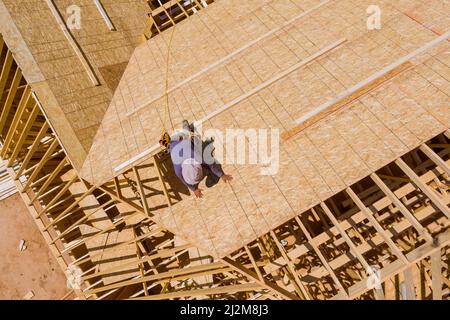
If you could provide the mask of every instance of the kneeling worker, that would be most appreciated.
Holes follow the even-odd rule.
[[[194,144],[189,135],[186,131],[194,132],[192,128],[189,130],[189,125],[187,121],[183,121],[183,126],[184,134],[181,134],[170,142],[170,153],[176,175],[191,192],[198,198],[202,198],[202,191],[199,187],[199,184],[206,175],[206,186],[211,187],[220,180],[221,180],[227,183],[232,180],[232,176],[224,173],[221,165],[215,161],[207,161],[205,162],[202,155],[203,151],[201,146],[202,142],[199,141],[199,151]],[[212,155],[210,158],[213,159]]]

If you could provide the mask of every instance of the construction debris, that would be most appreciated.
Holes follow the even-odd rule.
[[[35,296],[33,291],[29,291],[23,298],[23,300],[30,300]]]
[[[23,240],[20,240],[19,247],[19,251],[23,251],[26,250],[27,246],[25,244],[25,240],[21,239]]]

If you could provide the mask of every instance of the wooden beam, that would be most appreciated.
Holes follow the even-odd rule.
[[[450,176],[450,168],[444,160],[429,147],[425,144],[423,144],[420,146],[420,150],[425,154],[438,166],[442,169]]]
[[[146,198],[145,191],[142,184],[139,173],[136,167],[133,167],[133,171],[135,175],[137,181],[138,188],[141,198],[142,205],[144,209],[145,214],[149,217],[151,216],[150,209],[149,211],[148,204]]]
[[[376,173],[371,174],[371,178],[389,199],[399,210],[403,215],[411,224],[415,228],[417,232],[425,238],[428,242],[432,243],[433,239],[425,227],[423,227],[420,223],[406,207],[397,197],[387,186],[378,176]]]
[[[50,146],[47,150],[44,155],[40,160],[37,166],[33,171],[29,177],[23,188],[24,191],[26,191],[45,165],[50,158],[52,156],[59,144],[58,140],[55,137],[54,139]]]
[[[161,170],[159,163],[159,158],[158,160],[154,157],[153,156],[153,161],[157,172],[160,183],[162,185],[163,191],[164,194],[168,203],[169,207],[172,207],[172,202],[169,195],[167,188],[165,184],[165,181],[163,176]]]
[[[297,272],[294,264],[286,253],[286,250],[281,245],[274,231],[272,230],[271,229],[270,234],[274,241],[278,249],[287,263],[288,268],[293,277],[295,282],[300,289],[303,296],[306,300],[311,300],[311,299]]]
[[[410,265],[405,265],[399,259],[385,266],[380,270],[382,279],[383,282],[389,279],[402,272],[411,266],[417,263],[421,260],[437,251],[444,247],[450,243],[450,229],[437,236],[435,244],[426,243],[406,254],[407,257],[410,262]],[[363,279],[349,288],[349,294],[352,299],[356,298],[368,291],[369,289],[367,286],[367,279]]]
[[[26,86],[16,111],[14,115],[13,120],[10,126],[2,147],[1,154],[1,158],[5,159],[8,152],[11,148],[11,144],[16,133],[17,133],[19,125],[22,121],[27,111],[27,107],[29,104],[30,100],[32,100],[31,95],[31,88],[28,86]]]
[[[11,155],[8,157],[7,166],[7,167],[11,167],[19,154],[23,147],[27,137],[40,111],[38,105],[34,104],[33,108],[30,115],[29,116],[24,127],[21,131],[19,135],[19,137],[15,143],[15,145]]]
[[[226,257],[221,260],[226,264],[229,265],[232,269],[248,278],[253,280],[257,282],[261,286],[266,289],[285,299],[290,300],[298,300],[298,297],[286,290],[273,283],[269,282],[266,280],[262,281],[258,278],[257,274],[251,271],[228,257]]]
[[[49,176],[39,190],[36,191],[32,199],[31,198],[31,202],[34,202],[39,196],[45,192],[50,185],[56,178],[64,168],[67,164],[69,164],[67,157],[64,157],[60,162],[58,165]]]
[[[372,269],[360,252],[356,246],[347,234],[346,232],[341,226],[339,222],[334,216],[333,214],[328,207],[324,202],[321,202],[320,205],[329,219],[330,219],[349,247],[351,252],[353,256],[354,255],[368,273]]]
[[[358,197],[350,187],[346,189],[347,193],[351,198],[363,214],[369,221],[376,230],[379,233],[386,243],[396,256],[406,264],[410,263],[409,262],[403,253],[393,241],[387,233],[372,214],[370,210],[363,203],[359,197]]]
[[[395,162],[400,168],[413,182],[433,203],[438,209],[450,219],[450,210],[447,205],[443,203],[443,202],[435,192],[429,188],[429,186],[425,183],[423,183],[413,170],[400,158],[395,161]]]
[[[293,128],[281,134],[281,138],[285,141],[293,137],[302,131],[318,122],[322,119],[350,104],[363,96],[379,87],[386,82],[392,79],[399,74],[411,68],[414,65],[408,61],[393,69],[386,73],[381,74],[378,78],[373,79],[371,78],[352,88],[343,92],[334,99],[318,107],[303,117],[296,120],[299,124]]]
[[[141,297],[135,298],[132,300],[164,300],[188,297],[203,296],[223,294],[231,294],[244,291],[256,291],[261,290],[261,285],[254,283],[248,283],[246,284],[230,285],[204,289],[186,290],[179,291],[162,294],[155,295],[151,295],[147,297]]]
[[[9,77],[10,72],[12,64],[14,59],[13,60],[12,52],[8,49],[5,60],[3,64],[0,76],[0,100],[2,99],[6,84]]]
[[[409,266],[409,267],[405,269],[403,273],[404,277],[404,282],[406,286],[406,297],[403,298],[406,300],[415,300],[416,298],[414,281],[413,270],[413,266]]]
[[[21,69],[17,68],[12,82],[11,85],[10,90],[8,93],[6,101],[4,102],[2,111],[0,117],[0,132],[2,132],[6,123],[7,120],[17,92],[18,87],[22,78],[22,74]]]
[[[19,169],[16,174],[15,179],[17,180],[22,174],[35,152],[38,148],[41,143],[41,141],[47,133],[49,126],[47,122],[46,121],[35,138],[35,139],[28,151],[24,159],[21,164]]]
[[[307,239],[309,244],[317,255],[321,261],[323,265],[329,274],[343,296],[348,298],[348,295],[345,289],[342,284],[337,277],[334,271],[318,247],[308,231],[297,215],[295,219],[300,228]]]

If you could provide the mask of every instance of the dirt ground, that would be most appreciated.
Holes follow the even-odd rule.
[[[7,199],[0,201],[0,299],[23,299],[26,294],[30,291],[34,292],[33,300],[40,299],[61,299],[68,291],[66,284],[66,278],[55,259],[52,255],[29,213],[19,194],[16,194]],[[19,246],[21,239],[25,240],[26,250],[19,252]]]

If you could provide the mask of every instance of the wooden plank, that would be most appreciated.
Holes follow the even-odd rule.
[[[285,141],[293,137],[302,131],[316,123],[322,119],[350,104],[363,96],[379,87],[386,82],[392,79],[399,74],[407,70],[413,66],[412,62],[407,62],[373,80],[370,82],[366,83],[362,86],[357,86],[357,89],[353,90],[347,90],[342,93],[336,98],[318,107],[313,111],[318,110],[318,112],[308,113],[303,119],[303,117],[297,120],[298,125],[293,128],[282,133],[281,138]]]
[[[169,195],[165,182],[164,177],[163,177],[159,163],[159,158],[158,160],[154,157],[153,156],[153,161],[157,172],[160,183],[162,185],[163,191],[164,194],[168,203],[169,207],[172,207],[172,202]]]
[[[112,31],[116,30],[109,16],[104,8],[104,7],[100,0],[94,0],[94,2],[102,17],[109,29]]]
[[[137,182],[138,188],[141,198],[142,205],[144,209],[145,214],[149,217],[151,216],[146,198],[145,191],[142,184],[139,173],[136,167],[133,167],[133,171],[135,175]]]
[[[450,230],[448,230],[443,233],[437,236],[435,244],[426,243],[406,254],[407,257],[410,262],[410,265],[413,265],[417,263],[421,260],[437,251],[444,247],[450,243]],[[383,282],[406,270],[409,266],[404,264],[399,260],[397,260],[380,269]],[[349,288],[349,294],[352,299],[356,298],[363,294],[369,290],[367,286],[367,279],[363,279]]]
[[[135,242],[136,249],[136,253],[138,260],[141,260],[142,256],[141,255],[140,249],[136,239],[137,239],[136,231],[133,227],[133,234]],[[144,271],[144,266],[143,264],[139,262],[138,265],[140,272],[141,277],[143,277],[145,276]],[[149,294],[148,289],[147,282],[144,282],[142,283],[143,287],[145,296],[148,296]]]
[[[70,186],[74,183],[79,179],[76,173],[74,172],[73,171],[73,176],[70,181],[66,182],[64,186],[52,200],[47,204],[43,210],[39,212],[38,217],[40,217],[52,208],[53,205],[69,190]]]
[[[41,194],[45,192],[50,185],[59,174],[68,163],[69,165],[68,160],[66,156],[53,171],[46,180],[39,190],[37,190],[31,200],[32,204]]]
[[[435,206],[441,210],[443,214],[445,214],[450,220],[450,210],[447,205],[443,203],[442,199],[432,190],[430,188],[427,184],[421,181],[421,180],[409,166],[400,158],[395,161],[395,162],[402,170],[414,183],[433,203]]]
[[[50,224],[46,226],[44,230],[47,230],[52,226],[57,223],[71,214],[70,211],[80,204],[79,203],[93,192],[96,188],[95,186],[91,186],[86,192],[73,202],[62,212],[55,218],[52,220]]]

